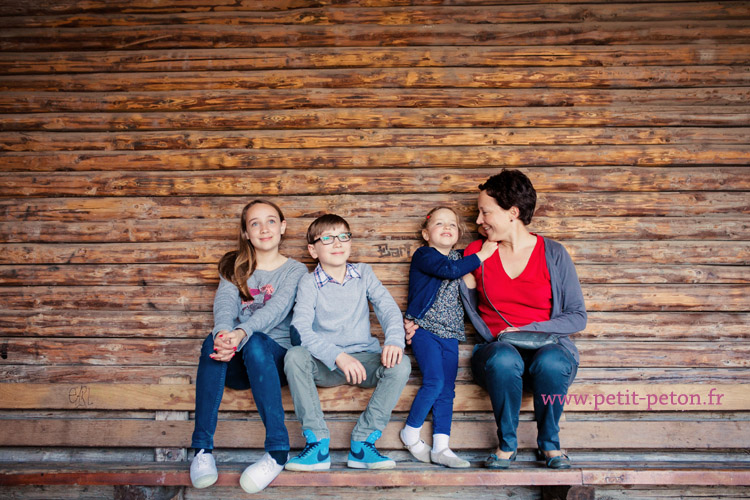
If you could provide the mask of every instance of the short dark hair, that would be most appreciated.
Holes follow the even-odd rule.
[[[519,170],[511,169],[503,169],[500,173],[492,176],[483,183],[478,186],[481,191],[486,191],[488,195],[495,199],[499,206],[505,210],[509,210],[513,206],[517,207],[519,211],[519,219],[524,225],[528,225],[531,221],[534,213],[537,198],[535,190],[529,178]]]
[[[312,245],[315,241],[325,231],[333,229],[338,226],[343,225],[349,233],[350,229],[348,222],[343,218],[334,214],[324,214],[313,221],[308,228],[307,233],[307,242]]]

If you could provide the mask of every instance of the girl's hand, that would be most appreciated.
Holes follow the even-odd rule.
[[[476,255],[481,259],[479,260],[484,261],[490,257],[494,254],[498,247],[498,242],[491,241],[485,240],[480,251]]]
[[[411,341],[415,334],[419,326],[411,320],[405,318],[404,320],[405,338],[406,344],[410,345]]]
[[[400,363],[402,359],[403,351],[400,347],[392,345],[386,345],[383,349],[381,357],[381,362],[383,366],[387,368],[391,368]]]
[[[358,385],[362,383],[368,377],[365,369],[361,362],[352,356],[346,353],[342,353],[337,356],[335,362],[338,368],[345,374],[347,382],[351,384]]]
[[[214,340],[214,354],[210,355],[211,358],[218,361],[227,362],[235,355],[237,348],[246,335],[244,331],[240,329],[236,329],[231,332],[222,331],[218,333]]]

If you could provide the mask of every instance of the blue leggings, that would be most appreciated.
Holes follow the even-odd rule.
[[[288,433],[284,423],[285,414],[282,403],[281,386],[287,384],[282,364],[287,350],[263,333],[253,333],[241,350],[229,362],[215,361],[208,356],[214,352],[214,339],[210,333],[202,346],[196,382],[196,397],[195,424],[191,447],[196,448],[214,449],[213,439],[217,424],[219,407],[222,399],[225,386],[239,390],[251,389],[256,406],[266,428],[265,451],[288,451],[290,447]]]
[[[406,421],[407,425],[417,428],[422,426],[428,413],[432,408],[433,418],[433,433],[450,435],[455,394],[455,383],[458,366],[458,340],[442,338],[419,327],[412,340],[411,346],[423,377],[422,384],[413,402]]]

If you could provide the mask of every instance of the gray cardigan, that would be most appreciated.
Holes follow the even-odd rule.
[[[579,363],[579,353],[569,336],[584,329],[587,322],[587,315],[583,295],[573,262],[563,245],[551,239],[544,238],[547,267],[550,275],[552,294],[552,307],[550,320],[541,322],[534,322],[522,327],[523,331],[535,331],[560,334],[560,343],[574,356],[576,363]],[[478,301],[477,290],[468,288],[462,279],[460,286],[461,295],[468,317],[480,335],[488,342],[495,340],[486,324],[477,311]]]

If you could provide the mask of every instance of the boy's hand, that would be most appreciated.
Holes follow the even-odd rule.
[[[217,361],[227,362],[232,359],[240,342],[245,338],[246,334],[243,330],[237,329],[231,332],[225,331],[219,331],[214,340],[214,353],[210,355],[211,358]]]
[[[405,338],[406,344],[411,344],[411,340],[414,336],[419,326],[413,321],[408,319],[404,319]]]
[[[335,362],[338,368],[345,374],[347,382],[351,384],[358,385],[365,381],[367,377],[366,370],[359,360],[346,353],[341,353],[336,357]]]
[[[391,368],[400,363],[403,355],[403,351],[400,347],[392,345],[386,345],[383,349],[381,357],[381,364],[387,368]]]

